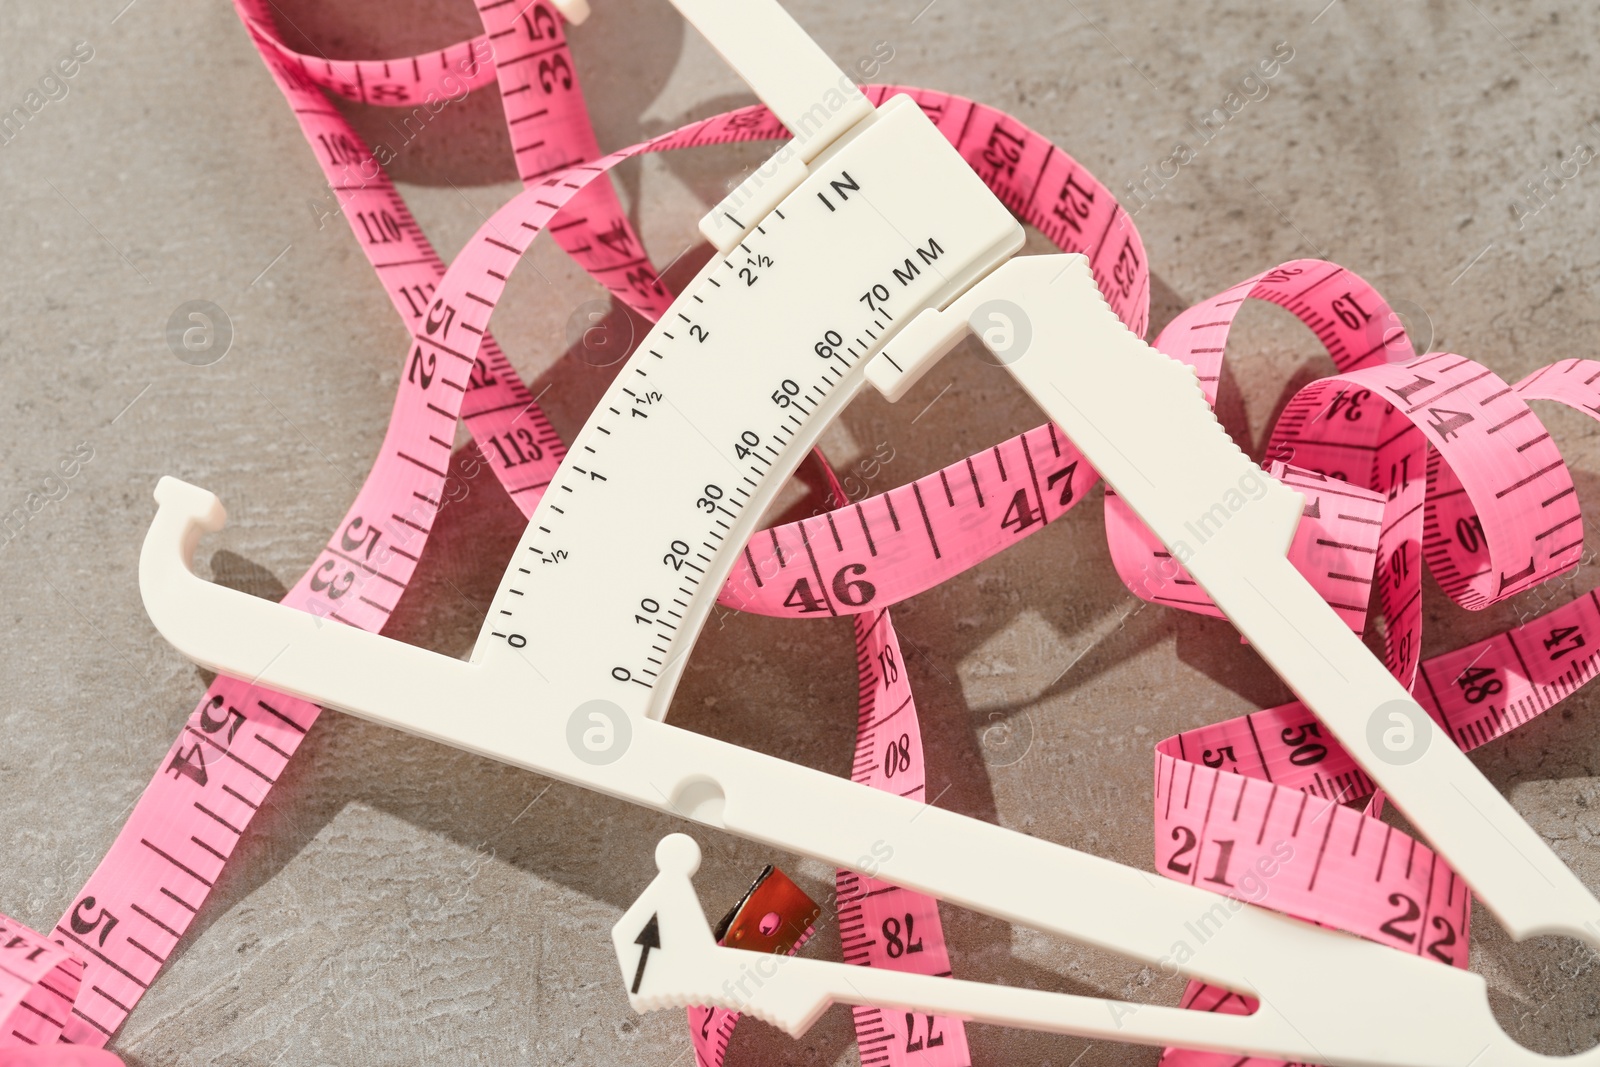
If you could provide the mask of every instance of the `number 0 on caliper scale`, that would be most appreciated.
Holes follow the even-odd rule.
[[[541,500],[494,600],[470,662],[458,661],[203,582],[189,569],[198,538],[224,521],[215,496],[168,478],[141,557],[140,583],[152,622],[187,657],[218,671],[848,869],[889,841],[878,876],[956,904],[1155,964],[1216,899],[1205,891],[666,725],[662,720],[689,650],[737,554],[775,494],[826,425],[868,379],[893,400],[998,305],[1032,341],[996,348],[1002,363],[1175,554],[1187,524],[1255,470],[1220,429],[1189,370],[1148,347],[1110,313],[1082,256],[1011,257],[1023,244],[1022,229],[908,97],[896,97],[876,111],[773,0],[674,0],[797,137],[701,223],[718,250],[619,373]],[[749,955],[716,945],[689,882],[699,851],[676,834],[658,849],[659,876],[616,926],[613,940],[636,1008],[706,1003],[737,1007],[799,1034],[832,1002],[870,1003],[1101,1038],[1349,1065],[1481,1065],[1544,1062],[1506,1037],[1492,1018],[1481,977],[1246,905],[1194,953],[1185,974],[1260,999],[1255,1015],[1229,1016],[975,983],[793,958],[752,995],[729,996]],[[1434,743],[1418,761],[1400,767],[1376,758],[1365,729],[1371,712],[1395,700],[1429,719],[1283,557],[1302,509],[1299,495],[1278,483],[1187,557],[1189,571],[1275,670],[1453,864],[1514,937],[1563,932],[1600,949],[1600,906],[1452,743]],[[1600,1048],[1575,1059],[1600,1064]]]

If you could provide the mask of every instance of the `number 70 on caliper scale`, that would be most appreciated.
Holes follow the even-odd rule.
[[[1199,547],[1180,546],[1186,526],[1256,471],[1217,424],[1190,370],[1146,346],[1110,312],[1082,255],[1018,257],[1022,229],[907,96],[873,107],[773,0],[674,0],[796,137],[701,221],[717,252],[629,360],[574,444],[521,540],[469,662],[452,659],[203,582],[190,569],[198,537],[223,523],[220,503],[206,491],[165,478],[141,558],[141,587],[152,622],[182,653],[212,669],[847,869],[884,839],[894,843],[877,876],[956,904],[1155,964],[1216,899],[1204,891],[667,725],[663,719],[686,657],[742,544],[819,433],[868,380],[893,401],[973,329],[1280,675],[1459,872],[1515,938],[1561,932],[1600,948],[1600,905],[1452,743],[1437,743],[1405,766],[1378,759],[1366,730],[1372,713],[1393,707],[1428,731],[1430,719],[1284,558],[1303,500],[1278,482]],[[1353,1066],[1542,1063],[1498,1029],[1480,977],[1247,905],[1192,955],[1184,974],[1259,999],[1254,1015],[1228,1016],[1051,993],[793,958],[751,995],[730,994],[750,955],[716,945],[688,880],[699,862],[694,842],[675,834],[657,849],[659,875],[613,930],[620,966],[637,1009],[693,1004],[733,1006],[800,1034],[830,1002],[867,1003],[1093,1037]],[[613,727],[603,752],[570,742],[595,720]],[[659,394],[647,418],[630,415],[629,390]],[[1576,1059],[1600,1064],[1600,1048]]]

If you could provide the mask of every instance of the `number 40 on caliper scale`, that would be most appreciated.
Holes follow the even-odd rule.
[[[1217,423],[1189,369],[1145,345],[1110,312],[1082,255],[1013,257],[1024,241],[1020,226],[907,96],[872,106],[773,0],[674,0],[795,137],[701,222],[718,251],[638,348],[581,432],[529,524],[468,663],[329,622],[199,580],[190,565],[201,531],[221,528],[224,512],[212,494],[169,478],[157,486],[158,513],[143,547],[139,578],[148,613],[165,638],[200,665],[846,869],[892,839],[878,877],[1004,919],[1156,964],[1214,898],[1204,891],[667,725],[662,721],[687,655],[735,558],[771,500],[826,425],[868,380],[893,401],[973,329],[1281,676],[1457,870],[1514,937],[1565,933],[1600,949],[1600,905],[1456,747],[1445,740],[1405,766],[1378,759],[1366,731],[1372,713],[1391,706],[1428,731],[1431,720],[1284,558],[1303,500],[1278,482],[1200,546],[1181,546],[1186,526],[1256,471]],[[674,834],[657,849],[658,876],[614,928],[614,944],[635,1008],[698,1004],[735,1007],[801,1034],[831,1002],[865,1003],[1093,1037],[1334,1064],[1457,1067],[1544,1061],[1508,1038],[1491,1018],[1483,978],[1247,905],[1193,953],[1185,974],[1259,999],[1254,1015],[1228,1016],[1151,1005],[1129,1014],[1112,1001],[802,959],[791,959],[751,995],[729,996],[750,956],[716,944],[689,882],[700,857],[694,842]],[[615,725],[611,745],[599,753],[568,740],[597,714]],[[630,394],[658,394],[647,418],[630,417]]]

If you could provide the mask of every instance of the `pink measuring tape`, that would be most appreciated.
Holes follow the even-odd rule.
[[[857,739],[851,777],[855,781],[906,796],[925,797],[926,780],[921,731],[907,673],[888,610],[854,615],[859,701]],[[937,975],[951,974],[936,899],[885,883],[860,872],[839,869],[834,911],[846,962]],[[862,1064],[904,1063],[911,1054],[921,1054],[917,1063],[970,1064],[964,1024],[958,1019],[860,1006],[853,1008]],[[723,1008],[689,1008],[690,1032],[699,1065],[714,1067],[724,1062],[728,1043],[740,1014]],[[817,456],[835,506],[846,499],[845,491],[818,451]]]
[[[308,60],[280,44],[265,5],[236,0],[240,14],[301,125],[355,234],[412,334],[388,435],[350,512],[285,602],[362,629],[380,630],[409,580],[438,509],[455,497],[447,473],[455,421],[464,417],[481,456],[528,515],[566,451],[486,329],[510,270],[543,228],[621,300],[654,320],[671,303],[606,182],[595,180],[623,158],[646,152],[785,135],[763,107],[735,110],[600,159],[558,17],[547,5],[480,4],[487,36],[421,57],[371,62]],[[1572,567],[1581,548],[1581,519],[1566,466],[1526,401],[1545,398],[1600,412],[1600,363],[1566,360],[1512,387],[1473,361],[1443,353],[1416,358],[1385,301],[1359,278],[1332,264],[1302,259],[1257,276],[1185,311],[1156,339],[1157,348],[1193,366],[1213,401],[1228,330],[1244,299],[1267,299],[1297,314],[1324,342],[1341,373],[1306,387],[1289,404],[1272,435],[1273,472],[1308,500],[1290,558],[1353,629],[1361,630],[1376,582],[1388,665],[1462,748],[1484,743],[1537,715],[1593,676],[1600,605],[1591,595],[1490,640],[1419,664],[1421,560],[1463,607],[1482,608]],[[1340,804],[1373,793],[1371,782],[1304,709],[1295,703],[1167,739],[1156,750],[1156,870],[1217,892],[1223,910],[1248,900],[1457,966],[1465,966],[1469,896],[1457,876],[1427,848],[1376,820],[1381,797],[1363,813]],[[113,847],[48,940],[4,920],[0,1007],[5,1043],[99,1045],[108,1041],[176,946],[243,832],[318,714],[316,706],[219,676],[185,726]],[[752,540],[720,597],[725,606],[780,616],[855,615],[862,697],[854,780],[911,796],[924,788],[920,730],[886,606],[929,588],[1048,524],[1087,495],[1095,475],[1064,435],[1046,425],[883,495],[764,532]],[[526,191],[501,209],[446,271],[374,158],[323,95],[414,108],[489,82],[500,90]],[[874,88],[872,103],[906,91],[1006,204],[1065,250],[1086,252],[1110,306],[1136,332],[1145,328],[1149,276],[1137,231],[1106,190],[1065,153],[1000,112],[940,93]],[[935,900],[841,870],[837,912],[848,963],[949,974]],[[1108,493],[1107,532],[1117,570],[1136,596],[1197,612],[1218,614],[1159,543]],[[959,1021],[860,1007],[855,1018],[864,1063],[967,1064]],[[736,1015],[690,1015],[700,1061],[720,1064]],[[1198,1010],[1248,1012],[1250,1001],[1193,983],[1183,1003]]]

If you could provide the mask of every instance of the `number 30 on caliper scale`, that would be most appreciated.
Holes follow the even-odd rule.
[[[1390,704],[1430,730],[1426,715],[1285,559],[1302,498],[1278,483],[1200,546],[1178,546],[1186,530],[1255,470],[1215,421],[1190,370],[1143,344],[1109,311],[1082,256],[1018,257],[1022,229],[908,97],[872,106],[773,0],[674,0],[796,136],[701,225],[719,251],[645,339],[584,427],[524,534],[469,663],[452,659],[203,582],[189,568],[201,531],[220,528],[224,513],[213,495],[169,478],[157,486],[158,513],[143,547],[139,576],[149,615],[165,637],[197,663],[335,708],[848,869],[891,840],[879,877],[979,911],[1155,964],[1216,899],[1205,891],[673,727],[661,722],[688,652],[739,550],[788,474],[866,380],[894,400],[972,328],[1168,547],[1258,651],[1447,858],[1514,937],[1566,933],[1600,949],[1600,905],[1452,743],[1439,741],[1406,766],[1376,758],[1366,724]],[[1150,1005],[1130,1014],[1111,1001],[792,958],[752,994],[730,994],[750,956],[715,944],[689,881],[700,856],[694,842],[674,834],[657,849],[658,877],[614,929],[615,947],[636,1008],[721,1003],[802,1033],[830,1002],[868,1003],[1086,1036],[1328,1063],[1456,1066],[1543,1062],[1505,1036],[1491,1017],[1481,977],[1246,905],[1183,968],[1189,976],[1260,998],[1253,1016],[1227,1016]],[[659,394],[647,418],[632,417],[629,391]]]

